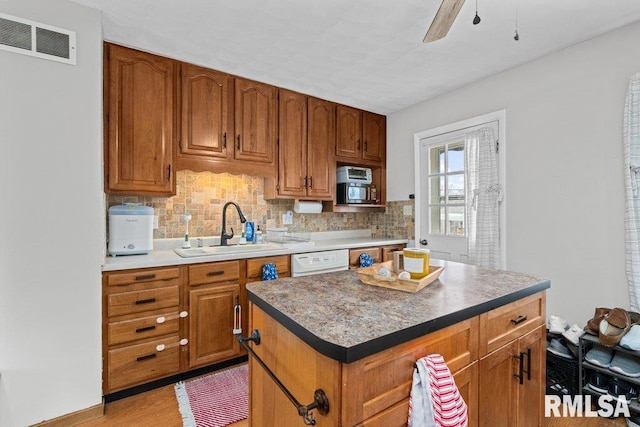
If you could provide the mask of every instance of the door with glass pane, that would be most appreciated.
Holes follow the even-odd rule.
[[[450,139],[433,142],[423,142],[420,147],[421,169],[421,179],[420,192],[421,208],[420,225],[421,235],[419,240],[422,247],[430,248],[432,258],[442,259],[461,262],[467,262],[467,237],[465,225],[466,210],[465,195],[465,137],[461,135]]]

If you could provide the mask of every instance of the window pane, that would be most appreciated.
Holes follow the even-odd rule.
[[[444,173],[444,146],[434,147],[430,149],[430,174],[440,173]]]
[[[430,207],[430,234],[444,234],[444,216],[445,208],[443,207],[438,206],[434,207]]]
[[[453,203],[464,203],[465,190],[464,185],[464,174],[453,174],[448,176],[448,202]]]
[[[458,236],[465,236],[464,211],[464,206],[455,207],[449,207],[447,211],[448,234]]]
[[[449,145],[447,153],[448,157],[448,172],[455,172],[464,170],[464,141],[459,143]]]
[[[444,176],[437,176],[429,178],[430,182],[430,199],[429,204],[439,204],[445,202],[445,180]]]

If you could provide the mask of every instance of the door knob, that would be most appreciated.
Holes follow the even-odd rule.
[[[421,239],[419,242],[421,245],[426,246],[428,245],[428,241],[425,239]]]

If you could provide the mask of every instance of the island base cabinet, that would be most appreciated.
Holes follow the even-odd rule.
[[[489,354],[480,360],[479,390],[479,416],[481,420],[490,420],[492,426],[516,427],[540,426],[542,421],[545,369],[545,329],[544,325],[509,343]]]
[[[251,343],[252,349],[298,401],[304,406],[313,402],[315,389],[322,389],[328,398],[330,407],[328,415],[320,415],[316,409],[312,411],[318,426],[327,427],[340,426],[340,363],[317,352],[268,315],[254,305],[250,304],[251,330],[259,329],[261,338],[260,344]],[[305,425],[303,419],[298,413],[296,408],[289,400],[254,357],[249,356],[250,383],[249,392],[249,425],[253,427],[280,426],[292,427]]]

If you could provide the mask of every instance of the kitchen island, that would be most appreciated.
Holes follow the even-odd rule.
[[[401,426],[406,424],[412,374],[415,361],[427,354],[438,353],[443,355],[469,408],[470,425],[530,425],[539,425],[541,420],[545,359],[545,290],[550,287],[549,281],[535,276],[435,260],[431,264],[446,266],[440,278],[417,293],[408,293],[362,284],[354,270],[292,279],[253,283],[247,286],[250,309],[250,330],[259,329],[261,341],[249,345],[298,401],[304,405],[313,402],[315,390],[323,389],[329,402],[329,411],[325,416],[316,411],[314,416],[318,426]],[[252,426],[305,425],[295,408],[255,359],[250,357],[250,400],[249,421]]]

